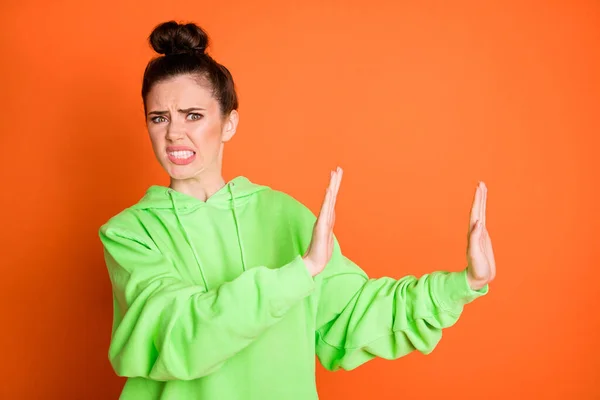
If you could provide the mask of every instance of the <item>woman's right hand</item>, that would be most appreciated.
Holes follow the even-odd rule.
[[[325,195],[319,215],[313,229],[311,241],[303,259],[309,272],[313,277],[322,272],[332,256],[334,241],[333,229],[335,221],[335,204],[343,173],[342,169],[338,167],[336,170],[331,172],[330,182]]]

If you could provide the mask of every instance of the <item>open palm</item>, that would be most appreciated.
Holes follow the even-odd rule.
[[[335,209],[336,201],[342,178],[343,171],[339,166],[336,170],[331,172],[329,185],[324,198],[318,218],[314,225],[312,238],[307,250],[303,258],[306,265],[312,276],[319,274],[325,267],[331,258],[334,246],[334,239],[333,230],[335,222]]]
[[[486,225],[486,214],[487,188],[484,182],[480,182],[478,186],[475,194],[470,216],[468,236],[467,257],[467,274],[470,285],[472,289],[477,290],[481,289],[495,278],[496,268],[491,240]]]

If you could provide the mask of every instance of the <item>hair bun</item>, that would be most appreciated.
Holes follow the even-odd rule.
[[[149,37],[149,41],[153,49],[160,54],[169,55],[183,53],[203,53],[208,45],[209,38],[205,31],[195,24],[191,23],[185,24],[180,24],[174,21],[168,21],[156,26]]]

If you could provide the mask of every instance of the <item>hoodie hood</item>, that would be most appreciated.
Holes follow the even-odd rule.
[[[268,190],[267,186],[255,184],[245,177],[239,176],[230,181],[204,202],[192,196],[179,192],[167,187],[155,185],[150,187],[142,199],[131,208],[138,209],[176,209],[177,212],[182,213],[191,212],[200,207],[209,205],[220,208],[225,208],[229,209],[233,207],[233,203],[237,206],[243,205],[248,198],[252,195],[263,190]]]
[[[192,252],[207,291],[209,287],[204,269],[197,250],[190,238],[189,228],[184,221],[185,215],[206,206],[215,207],[231,211],[231,217],[236,227],[236,238],[240,251],[243,272],[247,270],[247,263],[245,255],[244,244],[237,212],[237,208],[244,205],[251,196],[261,191],[269,189],[267,186],[259,185],[253,183],[243,176],[239,176],[226,183],[223,187],[205,201],[200,200],[194,197],[163,186],[150,186],[145,195],[136,205],[132,206],[133,209],[151,210],[164,209],[173,211],[178,225],[186,241]]]

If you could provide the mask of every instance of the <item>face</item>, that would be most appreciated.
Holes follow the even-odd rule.
[[[154,85],[146,97],[146,122],[154,152],[161,165],[174,181],[188,181],[199,180],[215,174],[221,175],[221,166],[223,150],[223,144],[232,138],[237,128],[238,114],[235,110],[226,116],[222,115],[218,101],[213,96],[212,91],[208,84],[204,85],[193,76],[179,76]]]

